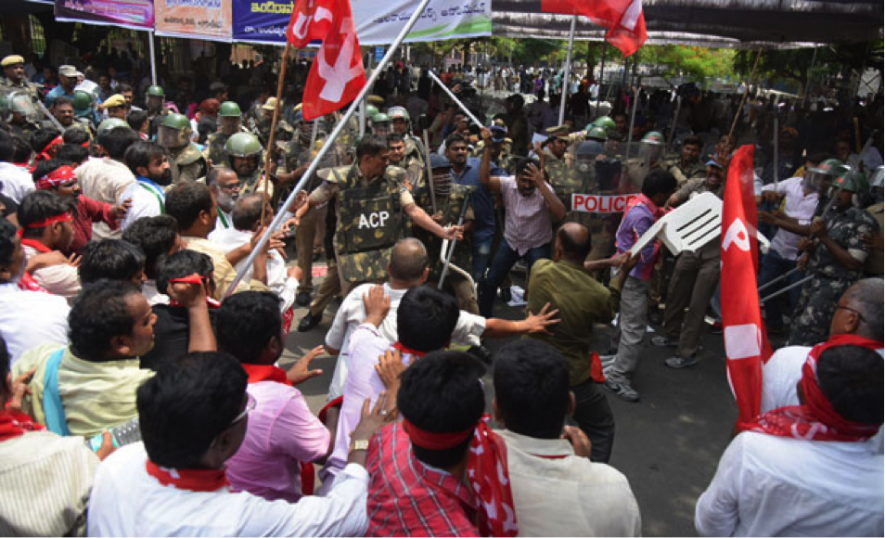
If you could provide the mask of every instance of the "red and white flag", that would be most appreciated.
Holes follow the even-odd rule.
[[[641,0],[541,0],[541,8],[542,12],[581,15],[589,18],[593,23],[608,29],[606,40],[611,44],[621,50],[625,57],[629,56],[641,48],[647,38],[645,21]]]
[[[287,32],[287,41],[297,48],[305,48],[311,41],[319,40],[323,42],[314,61],[305,86],[302,110],[305,120],[309,121],[335,111],[354,100],[367,82],[349,0],[296,0]]]
[[[756,238],[757,213],[753,185],[753,145],[745,145],[738,149],[730,163],[725,189],[723,206],[721,252],[722,265],[721,280],[723,326],[728,377],[738,405],[739,413],[736,429],[742,431],[754,423],[760,411],[762,387],[762,366],[772,354],[761,315],[756,276],[758,268],[758,242]]]

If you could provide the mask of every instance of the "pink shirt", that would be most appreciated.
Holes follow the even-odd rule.
[[[545,245],[552,240],[552,224],[550,211],[540,191],[536,188],[530,196],[524,196],[519,193],[516,178],[513,176],[499,178],[503,200],[506,211],[506,217],[504,233],[507,244],[521,256],[531,249]]]
[[[256,408],[249,414],[247,434],[239,450],[227,463],[227,476],[234,490],[244,490],[268,500],[283,499],[293,503],[301,499],[300,461],[313,461],[327,454],[331,435],[326,428],[310,411],[300,391],[288,385],[272,381],[248,384],[247,391],[256,399]]]

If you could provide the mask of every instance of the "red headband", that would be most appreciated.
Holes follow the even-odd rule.
[[[75,170],[70,166],[64,165],[37,180],[34,184],[38,190],[43,190],[55,187],[76,179]]]
[[[207,277],[202,276],[195,273],[191,275],[183,277],[177,278],[169,279],[168,283],[182,283],[202,285],[206,281]]]
[[[468,429],[460,432],[448,432],[444,433],[427,431],[416,426],[407,419],[403,418],[403,427],[408,434],[411,441],[416,446],[429,450],[443,450],[452,448],[462,443],[473,435],[476,425],[472,426]]]
[[[59,135],[46,145],[41,152],[37,155],[36,161],[47,160],[52,159],[48,152],[53,146],[59,145],[63,145],[64,141],[61,135]]]
[[[63,222],[69,222],[73,221],[73,216],[69,213],[63,213],[46,219],[42,221],[31,223],[24,227],[30,229],[42,228],[50,226],[56,223]]]

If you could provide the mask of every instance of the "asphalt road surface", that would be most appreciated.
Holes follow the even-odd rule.
[[[616,418],[616,435],[610,464],[626,475],[639,504],[645,536],[695,536],[694,509],[697,498],[706,488],[714,474],[720,457],[729,442],[737,411],[726,377],[725,362],[721,335],[704,334],[698,365],[681,370],[673,370],[664,365],[664,360],[673,354],[673,348],[658,348],[651,345],[649,332],[646,342],[648,346],[634,380],[634,387],[642,396],[638,403],[627,403],[606,390],[606,395]],[[298,308],[282,362],[285,368],[313,347],[322,343],[338,304],[337,300],[327,309],[324,321],[309,333],[298,333],[294,328],[307,310]],[[336,358],[323,356],[313,361],[312,368],[322,369],[323,374],[299,386],[315,414],[324,405]],[[497,299],[494,314],[500,318],[517,319],[525,315],[523,308],[509,307]],[[595,349],[601,353],[607,346],[610,328],[597,325],[594,330]],[[487,398],[491,401],[493,389],[490,370],[486,377]],[[494,352],[504,341],[488,341],[487,345]]]

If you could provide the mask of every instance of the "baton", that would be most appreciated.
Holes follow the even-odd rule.
[[[441,80],[434,74],[432,70],[428,70],[428,74],[453,100],[461,109],[475,124],[481,128],[485,127],[469,110]]]
[[[430,192],[432,211],[434,215],[437,211],[437,207],[435,191],[433,183],[432,170],[432,165],[430,161],[429,138],[427,130],[426,128],[422,132],[424,144],[427,179],[426,185],[427,184]]]
[[[46,116],[56,127],[58,129],[63,133],[65,129],[60,123],[57,118],[54,117],[41,101],[35,99],[34,103],[35,102],[38,107]]]
[[[446,258],[438,285],[438,289],[442,289],[443,284],[446,277],[453,253],[457,243],[457,239],[455,239],[450,243],[450,247],[447,253]],[[468,191],[465,195],[464,202],[462,206],[458,221],[457,226],[462,226],[469,201],[472,192]]]
[[[809,281],[814,278],[814,275],[810,275],[775,292],[769,295],[764,298],[760,299],[760,304],[764,303],[769,300],[778,296]],[[791,271],[791,273],[795,271]]]

